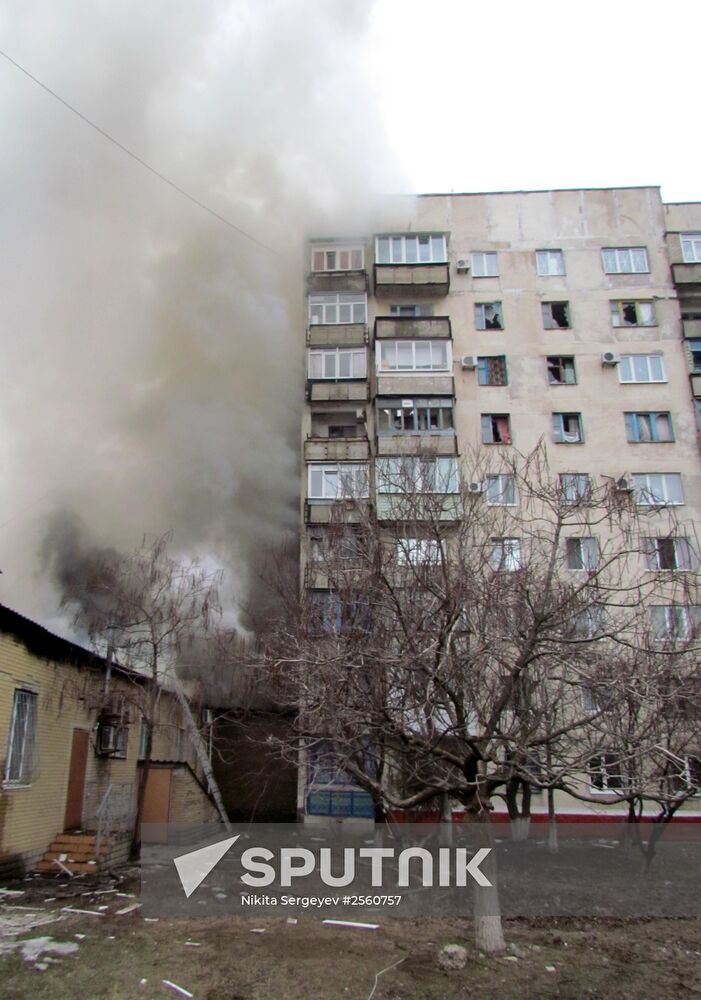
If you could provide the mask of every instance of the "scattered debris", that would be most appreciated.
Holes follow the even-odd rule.
[[[74,878],[74,873],[69,870],[62,862],[66,857],[65,855],[61,855],[60,859],[54,859],[53,863],[58,866],[61,870],[71,878]]]
[[[298,918],[288,917],[286,922],[289,924],[294,925],[298,924]]]
[[[379,979],[383,974],[395,968],[403,962],[405,961],[408,956],[404,956],[393,964],[384,968],[375,974],[374,984],[367,1000],[372,1000],[378,985]]]
[[[16,941],[7,941],[0,943],[0,954],[19,949],[25,961],[35,963],[44,952],[62,955],[71,954],[77,952],[79,946],[73,942],[59,942],[48,936]]]
[[[0,888],[0,896],[11,898],[17,897],[25,894],[25,890],[12,890],[4,888]]]
[[[546,971],[553,973],[556,972],[556,967],[551,965],[546,965],[545,967]]]
[[[322,921],[322,923],[328,925],[342,926],[351,928],[360,929],[375,930],[379,928],[379,924],[348,921],[333,919],[326,919]]]
[[[467,962],[468,953],[464,947],[454,943],[449,943],[442,947],[439,952],[436,959],[439,966],[446,970],[456,970],[463,969]]]
[[[148,922],[150,923],[154,922],[158,922],[160,918],[146,917],[144,917],[144,922]]]
[[[518,962],[518,960],[517,956],[513,955],[508,955],[506,956],[502,956],[503,960],[506,961],[514,962]]]
[[[78,940],[82,940],[85,939],[86,935],[82,933],[75,933],[74,935]]]
[[[69,907],[62,907],[62,911],[64,912],[97,916],[103,917],[105,914],[104,912],[81,909]]]
[[[253,933],[262,934],[266,932],[267,931],[263,928],[252,928],[251,931]]]
[[[164,979],[163,978],[162,982],[166,987],[174,991],[187,998],[192,998],[194,994],[182,987],[168,980]]]
[[[140,908],[142,904],[138,902],[129,905],[120,909],[116,911],[116,915],[124,915],[134,911]]]
[[[184,942],[185,946],[196,947],[200,947],[202,943],[193,941],[187,940],[189,941]]]

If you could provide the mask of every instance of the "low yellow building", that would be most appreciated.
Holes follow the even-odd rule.
[[[107,861],[114,863],[127,858],[135,819],[139,769],[145,741],[143,714],[151,683],[138,673],[115,666],[108,672],[104,660],[80,646],[59,637],[7,607],[0,605],[0,872],[2,878],[20,874],[34,867],[62,833],[80,831],[85,834],[99,835]],[[187,736],[182,709],[174,695],[164,688],[158,688],[152,759],[148,775],[143,822],[203,822],[216,819],[216,811],[202,781],[191,739]]]

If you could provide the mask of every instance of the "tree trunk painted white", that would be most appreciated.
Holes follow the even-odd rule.
[[[497,870],[493,832],[490,818],[486,815],[475,825],[475,829],[482,831],[484,844],[492,849],[479,868],[491,883],[490,887],[473,886],[473,908],[475,943],[478,950],[487,954],[496,954],[505,950],[506,946],[503,933],[497,877]]]

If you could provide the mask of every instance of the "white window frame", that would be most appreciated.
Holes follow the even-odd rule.
[[[312,273],[355,271],[361,271],[365,269],[364,256],[365,248],[363,244],[350,242],[342,244],[327,243],[311,244],[311,259],[310,266]],[[323,267],[316,267],[316,259],[321,254],[323,258]],[[342,266],[342,258],[343,254],[347,254],[347,266]],[[330,255],[335,254],[335,259],[331,262]],[[330,262],[335,263],[333,267],[329,266]]]
[[[491,302],[480,302],[474,304],[474,324],[476,330],[494,330],[503,331],[505,327],[503,315],[503,308],[501,300]],[[499,325],[487,325],[488,318],[490,319],[497,318]],[[487,310],[491,310],[492,315],[488,317]]]
[[[701,232],[680,233],[680,238],[683,260],[684,263],[701,263]]]
[[[561,473],[559,479],[559,486],[566,503],[573,506],[588,502],[591,498],[592,487],[590,474],[584,473],[568,472],[566,473]],[[584,489],[580,488],[584,485]]]
[[[365,348],[356,348],[336,347],[334,348],[314,348],[308,350],[308,378],[315,380],[367,379],[367,352]],[[340,375],[342,356],[350,359],[350,375]],[[321,366],[321,374],[314,374],[313,369],[315,360],[320,360]],[[333,366],[334,374],[326,374],[327,364],[328,359],[333,359]]]
[[[438,339],[434,340],[379,340],[376,344],[376,362],[378,374],[409,374],[414,373],[423,374],[437,372],[452,372],[452,346],[449,340]],[[417,347],[426,350],[427,346],[431,362],[430,367],[417,367],[416,362]],[[398,353],[399,347],[410,350],[412,363],[411,367],[398,367]],[[434,364],[433,359],[439,347],[444,354],[445,363]],[[383,363],[393,350],[395,367],[385,367]]]
[[[515,476],[511,473],[488,475],[486,478],[486,490],[487,504],[490,506],[517,506],[519,502],[518,491]]]
[[[619,299],[621,300],[610,300],[611,321],[614,328],[650,327],[657,325],[654,304],[652,300]],[[633,306],[635,313],[635,323],[626,322],[624,315],[624,306]]]
[[[3,784],[11,787],[29,785],[36,778],[38,745],[38,696],[36,692],[26,688],[15,688],[13,697]]]
[[[623,790],[623,775],[613,770],[621,764],[620,757],[611,751],[600,750],[590,758],[588,766],[588,774],[590,793],[598,795],[621,795]],[[601,777],[601,787],[594,784],[591,779],[595,772]],[[597,758],[600,762],[599,768],[594,769],[590,764]],[[616,778],[619,782],[618,786],[609,784],[612,777]]]
[[[396,538],[395,543],[395,551],[397,564],[403,566],[436,566],[440,564],[442,553],[442,545],[439,539],[433,538]]]
[[[664,362],[664,355],[660,352],[646,354],[621,354],[618,366],[618,375],[620,384],[642,384],[653,383],[658,384],[667,382],[666,370]],[[648,376],[641,378],[636,377],[640,372],[635,369],[644,365],[645,370],[642,374]],[[652,370],[659,365],[659,375]]]
[[[499,277],[499,270],[498,255],[497,251],[476,251],[471,253],[471,266],[473,278],[490,277]]]
[[[660,641],[685,641],[692,638],[694,630],[698,632],[701,622],[701,606],[674,604],[667,605],[650,605],[650,616],[651,630],[654,638]],[[661,624],[664,628],[658,628]]]
[[[309,325],[350,325],[367,323],[367,293],[321,293],[308,296],[308,315]],[[344,307],[350,308],[350,312],[348,317],[341,318],[341,309]]]
[[[433,459],[423,459],[411,456],[377,458],[375,463],[378,494],[398,494],[404,496],[423,493],[440,495],[459,493],[459,481],[457,457],[440,457]]]
[[[491,539],[490,565],[493,570],[500,572],[514,572],[520,569],[522,565],[521,539],[513,537],[498,537]]]
[[[634,247],[602,248],[601,255],[603,271],[607,274],[641,274],[650,272],[648,255],[646,247]]]
[[[447,241],[444,233],[423,233],[419,234],[384,234],[375,237],[375,259],[377,265],[403,265],[440,264],[447,263]]]
[[[396,435],[408,436],[412,435],[455,436],[454,415],[454,397],[413,397],[399,398],[382,396],[375,399],[376,428],[378,437],[386,437]],[[402,411],[402,429],[394,427],[385,430],[381,425],[380,412],[385,411]],[[444,423],[444,414],[449,414],[448,420],[449,426],[431,427],[431,417],[435,414],[439,426]],[[426,427],[418,426],[422,421]]]
[[[333,501],[341,499],[366,499],[369,495],[369,463],[310,463],[308,467],[308,485],[307,496],[309,500],[322,500]],[[321,491],[314,493],[312,489],[314,473],[321,475]]]
[[[567,569],[572,572],[592,572],[598,565],[600,554],[598,540],[593,536],[578,536],[565,539]],[[582,565],[571,565],[575,561]]]
[[[691,571],[695,569],[698,561],[694,548],[687,537],[683,536],[647,536],[642,539],[642,548],[647,570],[657,572],[680,572]],[[661,565],[663,553],[662,548],[663,544],[671,547],[674,565],[668,566]]]
[[[538,276],[566,276],[563,249],[536,250],[536,264]]]
[[[665,506],[684,505],[684,500],[681,477],[681,473],[633,473],[635,503],[640,506]]]

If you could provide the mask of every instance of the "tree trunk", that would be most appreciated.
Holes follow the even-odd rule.
[[[557,820],[555,805],[555,794],[553,788],[547,788],[547,795],[548,819],[548,851],[551,853],[557,853],[559,849],[558,839]]]
[[[492,884],[488,887],[480,887],[475,883],[473,889],[473,907],[475,942],[477,949],[486,954],[496,954],[504,951],[506,947],[503,932],[497,878],[497,867],[494,849],[494,839],[491,819],[488,813],[483,813],[474,827],[483,834],[478,838],[480,846],[491,847],[491,852],[481,864],[480,869]]]

